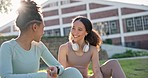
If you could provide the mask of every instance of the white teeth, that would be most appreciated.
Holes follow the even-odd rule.
[[[77,38],[79,36],[74,36],[74,38]]]

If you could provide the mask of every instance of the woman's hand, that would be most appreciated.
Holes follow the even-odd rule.
[[[48,75],[47,73],[47,78],[52,78],[48,72],[47,71]]]
[[[47,71],[48,75],[48,78],[56,78],[57,76],[57,67],[53,66],[49,67],[48,67]]]

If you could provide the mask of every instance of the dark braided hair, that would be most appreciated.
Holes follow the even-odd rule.
[[[89,44],[97,47],[98,49],[102,43],[101,37],[100,36],[97,32],[97,30],[96,32],[93,28],[92,30],[92,25],[91,21],[87,18],[83,16],[78,16],[74,18],[72,22],[73,23],[78,20],[82,22],[84,25],[86,29],[87,34],[88,32],[87,37],[86,35],[84,39],[89,42]],[[71,42],[72,37],[70,32],[69,39]]]
[[[36,3],[34,1],[28,0],[26,1],[24,0],[20,2],[21,4],[21,5],[18,10],[18,16],[16,20],[16,26],[22,31],[26,30],[28,26],[35,23],[40,24],[43,20],[42,21],[42,16],[39,10],[40,6],[39,8]]]

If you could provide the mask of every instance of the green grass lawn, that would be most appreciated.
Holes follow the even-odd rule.
[[[119,60],[120,63],[127,77],[128,78],[148,78],[148,58],[144,58],[146,59],[130,59],[126,60],[128,59],[124,60]],[[88,73],[89,71],[89,75],[93,74],[92,73],[91,67],[91,63],[90,65]],[[101,64],[105,63],[103,62],[105,61],[100,61]],[[44,71],[46,70],[41,70]]]
[[[125,60],[119,60],[119,62],[120,62],[123,69],[124,70],[127,77],[128,78],[148,78],[148,58],[144,59],[139,59]]]
[[[119,60],[120,63],[127,77],[128,78],[148,78],[148,58],[144,59],[135,59],[123,60]],[[91,75],[92,74],[91,65],[90,63],[89,71],[89,75]],[[103,62],[105,61],[100,61],[101,64],[105,63]]]

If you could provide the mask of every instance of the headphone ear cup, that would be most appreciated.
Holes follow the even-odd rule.
[[[72,48],[74,51],[78,51],[79,49],[79,45],[76,43],[73,44],[72,42]]]
[[[83,48],[84,53],[85,52],[88,52],[89,48],[89,45],[85,45]]]

